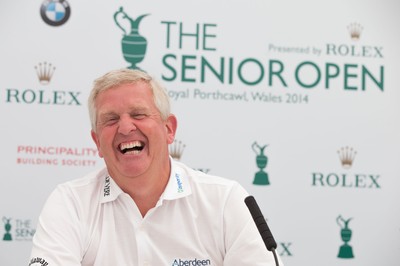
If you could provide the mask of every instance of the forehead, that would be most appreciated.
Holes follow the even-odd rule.
[[[96,99],[96,109],[106,109],[110,110],[118,108],[127,107],[132,108],[136,106],[139,107],[146,107],[150,108],[155,106],[153,97],[153,93],[149,84],[142,81],[133,83],[129,83],[116,86],[100,92]]]
[[[121,99],[119,100],[128,99],[139,99],[144,98],[153,97],[153,93],[149,84],[142,81],[137,81],[139,82],[129,83],[114,86],[99,92],[96,98],[96,102],[108,99],[113,97]]]

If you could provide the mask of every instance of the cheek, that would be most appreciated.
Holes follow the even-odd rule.
[[[109,132],[106,130],[99,130],[98,132],[96,142],[95,140],[98,150],[99,156],[102,158],[104,158],[104,156],[107,152],[107,150],[112,149],[112,140],[113,140],[111,132]]]

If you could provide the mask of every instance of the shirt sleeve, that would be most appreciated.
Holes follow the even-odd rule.
[[[74,199],[73,195],[69,191],[67,187],[58,186],[52,193],[47,200],[39,217],[37,228],[33,239],[33,243],[29,265],[32,266],[38,265],[57,266],[80,266],[83,254],[83,242],[82,238],[83,232],[79,218],[79,206]]]
[[[272,252],[268,251],[246,205],[245,205],[244,200],[249,194],[237,183],[233,188],[227,199],[225,208],[224,209],[224,218],[225,242],[226,252],[223,266],[234,266],[238,265],[245,266],[275,266],[275,260]],[[279,258],[279,265],[284,266],[283,265]]]

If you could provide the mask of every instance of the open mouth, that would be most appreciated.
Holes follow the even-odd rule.
[[[140,153],[143,149],[144,147],[144,143],[140,141],[132,141],[134,142],[123,143],[119,145],[119,149],[121,153],[126,154],[136,154]]]

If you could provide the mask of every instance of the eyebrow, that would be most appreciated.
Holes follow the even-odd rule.
[[[129,113],[136,112],[146,112],[150,110],[149,108],[142,106],[136,106],[129,109]],[[100,112],[98,115],[99,119],[101,116],[102,118],[112,116],[119,116],[117,112],[113,111],[106,111],[104,112]]]
[[[110,112],[99,113],[98,117],[101,118],[113,116],[118,116],[118,114],[114,112],[110,111]]]

